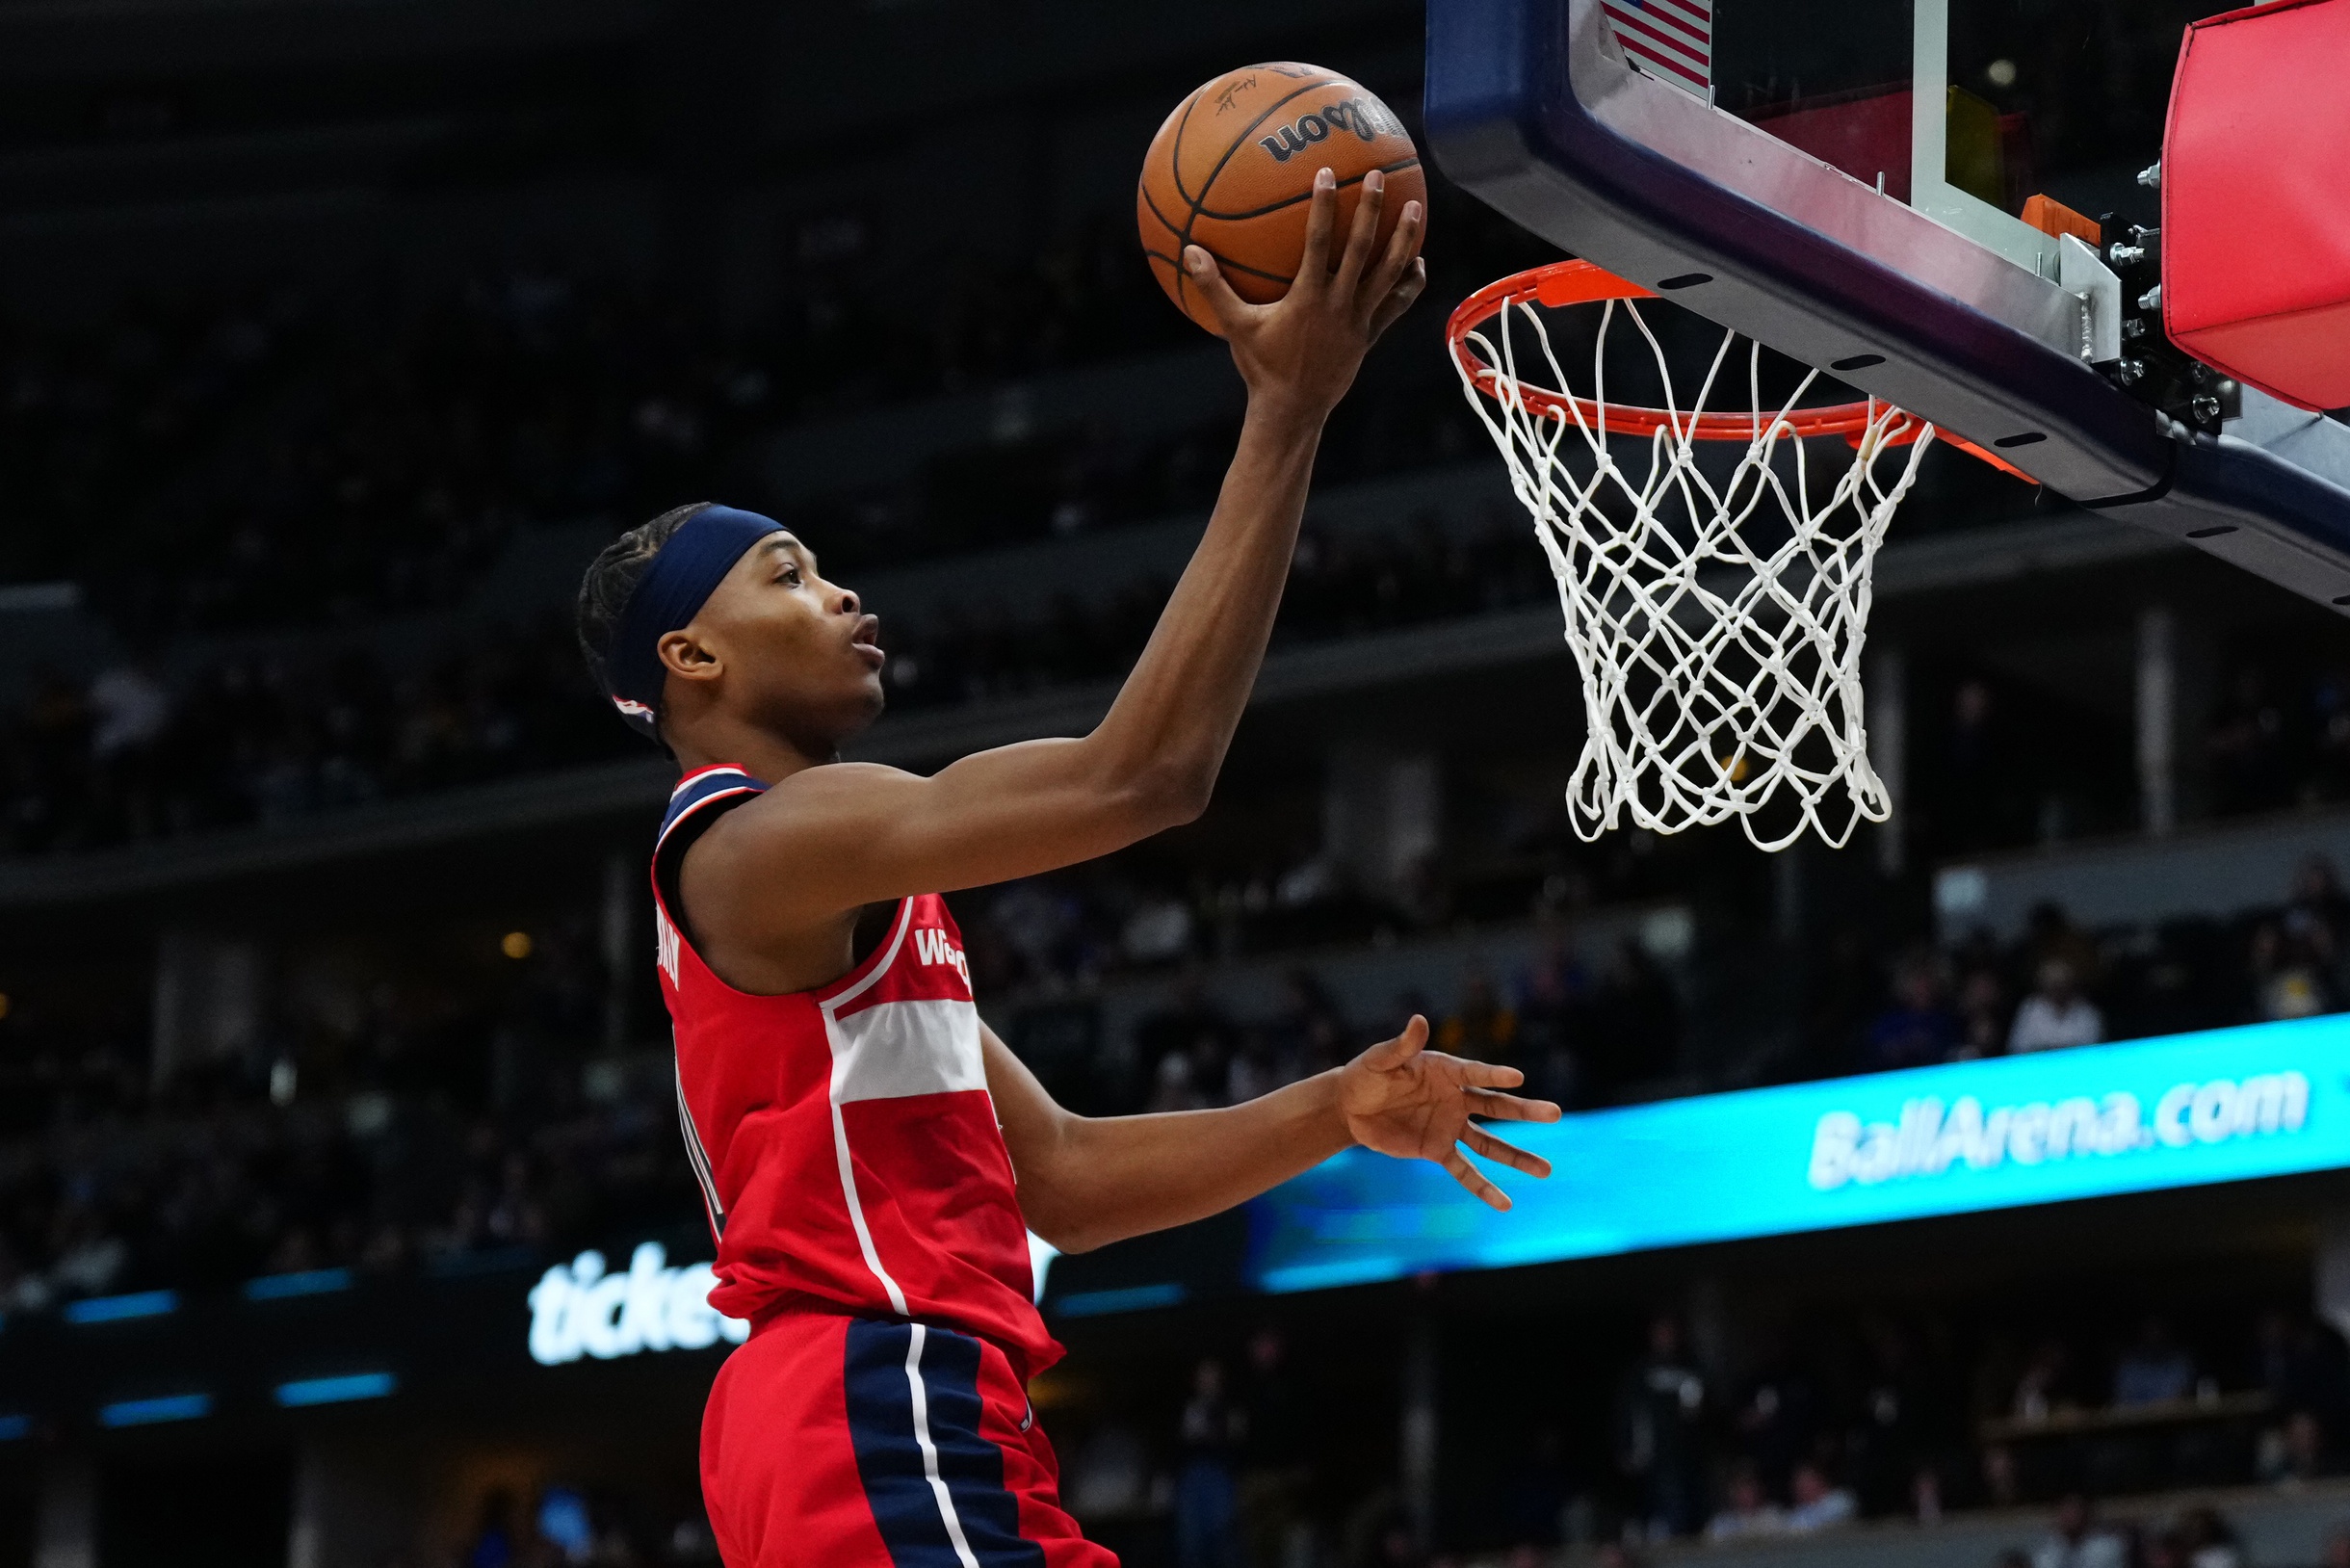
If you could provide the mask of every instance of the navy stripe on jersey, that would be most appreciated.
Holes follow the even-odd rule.
[[[846,1337],[845,1393],[852,1445],[870,1509],[897,1568],[1043,1568],[1042,1548],[1019,1535],[1017,1500],[1005,1488],[1003,1452],[980,1432],[979,1343],[969,1336],[925,1324],[851,1320]],[[948,1496],[942,1502],[922,1445],[926,1433],[935,1453],[936,1474]],[[957,1532],[970,1556],[957,1550]]]
[[[656,842],[655,854],[672,830],[688,817],[716,800],[763,792],[768,786],[736,766],[718,766],[702,770],[687,776],[675,787]]]
[[[682,1062],[672,1057],[676,1071],[676,1097],[681,1129],[691,1166],[700,1188],[714,1237],[722,1240],[726,1215],[718,1191],[707,1153],[693,1122],[683,1081]]]

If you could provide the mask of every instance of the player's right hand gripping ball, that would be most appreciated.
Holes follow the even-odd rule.
[[[1226,73],[1198,88],[1176,108],[1154,138],[1137,186],[1137,220],[1143,246],[1156,277],[1175,304],[1210,332],[1219,332],[1212,308],[1185,274],[1180,259],[1185,244],[1199,244],[1214,256],[1237,294],[1254,303],[1269,303],[1286,294],[1302,255],[1314,174],[1326,166],[1336,174],[1340,203],[1332,266],[1344,248],[1365,174],[1375,169],[1386,172],[1386,195],[1377,240],[1382,249],[1408,200],[1426,204],[1425,180],[1415,146],[1401,123],[1380,99],[1342,74],[1303,64],[1271,62]]]

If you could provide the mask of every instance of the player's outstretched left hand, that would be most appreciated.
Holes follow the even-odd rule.
[[[1340,1070],[1338,1099],[1349,1135],[1361,1145],[1397,1158],[1418,1158],[1438,1162],[1467,1189],[1496,1210],[1509,1210],[1512,1200],[1472,1164],[1462,1148],[1533,1177],[1548,1177],[1550,1162],[1501,1140],[1471,1122],[1471,1117],[1539,1122],[1558,1120],[1559,1106],[1499,1091],[1523,1085],[1524,1074],[1515,1068],[1473,1061],[1427,1050],[1428,1027],[1424,1017],[1415,1014],[1398,1036],[1370,1048]]]

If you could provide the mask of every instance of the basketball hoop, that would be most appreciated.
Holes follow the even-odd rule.
[[[1554,574],[1588,717],[1588,737],[1566,793],[1571,822],[1585,842],[1624,822],[1663,834],[1736,819],[1759,849],[1783,849],[1809,828],[1840,848],[1861,821],[1885,822],[1892,801],[1867,758],[1860,669],[1876,552],[1937,431],[1923,421],[1874,399],[1822,407],[1798,405],[1821,374],[1811,369],[1789,396],[1764,403],[1762,345],[1745,355],[1746,410],[1710,411],[1738,334],[1727,331],[1685,406],[1674,391],[1666,353],[1635,301],[1658,297],[1580,259],[1538,268],[1484,287],[1455,309],[1446,330],[1467,397],[1499,446]],[[1621,316],[1636,329],[1663,383],[1663,407],[1632,406],[1606,399],[1608,335]],[[1538,307],[1599,306],[1588,397],[1573,389]],[[1853,456],[1821,494],[1812,438],[1841,435]],[[1628,471],[1609,443],[1645,437],[1645,474]],[[1700,463],[1701,445],[1744,449],[1733,463]],[[1519,372],[1522,351],[1531,371],[1548,370],[1549,385],[1529,384]],[[1890,454],[1906,446],[1890,485],[1878,473]]]

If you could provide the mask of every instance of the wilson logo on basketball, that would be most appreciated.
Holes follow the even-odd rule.
[[[1309,146],[1325,141],[1334,131],[1350,131],[1366,143],[1386,135],[1402,135],[1403,127],[1376,100],[1366,96],[1348,99],[1300,117],[1293,124],[1279,128],[1275,134],[1259,139],[1259,144],[1278,162],[1284,163]]]

